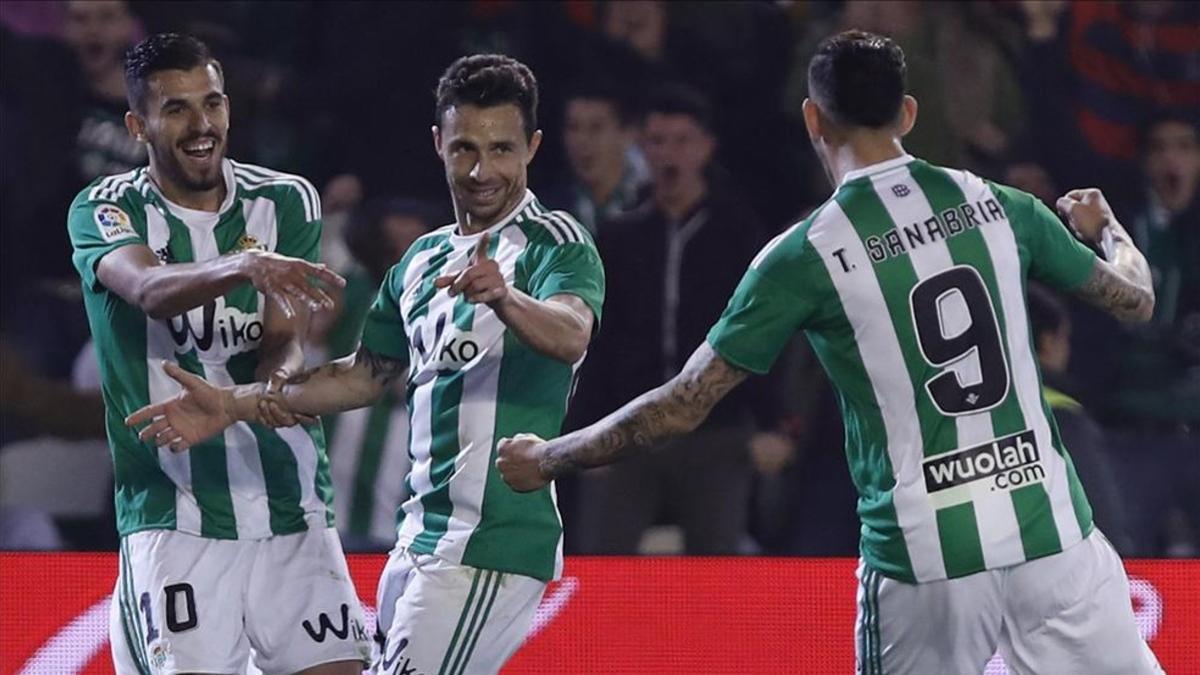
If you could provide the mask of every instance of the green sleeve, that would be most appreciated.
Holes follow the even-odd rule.
[[[121,247],[133,244],[146,245],[144,215],[123,202],[93,201],[87,199],[87,188],[74,201],[68,213],[68,228],[72,249],[72,260],[87,290],[98,291],[101,286],[96,274],[98,264],[105,255]]]
[[[527,292],[537,300],[544,300],[555,295],[565,293],[575,295],[582,299],[594,314],[596,327],[600,322],[605,290],[605,276],[603,266],[595,246],[589,240],[581,243],[568,243],[548,248],[543,258],[530,275]]]
[[[801,248],[802,236],[772,241],[751,265],[740,282],[722,315],[707,336],[708,343],[720,356],[733,365],[753,373],[763,374],[768,371],[796,333],[813,317],[816,310],[809,285],[804,283],[805,265],[821,264],[819,260],[815,261]]]
[[[1029,257],[1029,277],[1057,289],[1066,291],[1078,287],[1089,278],[1097,257],[1094,252],[1074,237],[1060,219],[1039,200],[1029,194],[1004,186],[992,185],[1009,216],[1020,245],[1027,250]]]
[[[296,189],[289,189],[280,204],[278,216],[278,239],[275,253],[301,259],[316,263],[320,261],[320,244],[322,232],[321,210],[317,191],[305,181],[306,186],[316,202],[313,208],[313,220],[307,219],[302,197]]]
[[[390,269],[380,288],[378,295],[368,311],[365,319],[361,343],[362,347],[387,357],[407,362],[409,358],[409,345],[400,308],[399,301],[403,291],[403,266],[399,264]]]

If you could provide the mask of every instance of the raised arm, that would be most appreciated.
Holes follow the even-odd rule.
[[[592,311],[582,299],[570,293],[557,294],[544,300],[539,300],[516,288],[509,286],[502,273],[497,262],[488,256],[489,235],[484,234],[477,243],[470,265],[458,275],[441,277],[434,281],[437,288],[446,288],[452,296],[462,293],[469,302],[487,304],[507,327],[524,343],[540,354],[570,364],[577,362],[584,356],[591,336],[594,319]]]
[[[286,316],[295,314],[293,302],[298,302],[315,310],[333,307],[332,299],[319,287],[318,282],[340,287],[345,285],[344,279],[324,266],[272,253],[253,250],[236,253],[197,263],[163,263],[148,246],[137,244],[117,248],[100,259],[96,269],[97,278],[105,286],[152,318],[163,319],[175,316],[211,301],[243,283],[249,283],[279,304]]]
[[[266,382],[219,388],[171,363],[163,363],[164,371],[181,384],[184,390],[170,399],[141,408],[126,419],[128,427],[151,422],[138,433],[141,440],[178,452],[204,441],[238,421],[267,422],[262,416],[261,403],[271,397],[292,413],[314,416],[367,406],[379,399],[388,385],[405,372],[406,362],[361,348],[355,354],[323,365],[290,378],[278,393],[269,392]]]
[[[748,377],[749,373],[733,366],[716,353],[706,341],[694,352],[681,372],[670,381],[643,394],[618,410],[592,425],[551,441],[542,441],[535,436],[523,435],[500,441],[497,465],[505,479],[515,490],[524,491],[537,489],[560,476],[576,470],[610,464],[635,453],[646,451],[663,440],[692,431],[706,418],[714,405],[736,386]]]
[[[1135,245],[1126,230],[1120,225],[1102,193],[1096,189],[1072,190],[1057,201],[1057,208],[1081,236],[1090,241],[1100,243],[1108,260],[1098,259],[1089,278],[1072,292],[1080,298],[1107,311],[1121,322],[1146,322],[1153,314],[1155,299],[1151,274],[1147,261]]]

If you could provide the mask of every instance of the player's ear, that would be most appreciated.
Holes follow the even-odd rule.
[[[919,106],[917,101],[912,95],[905,95],[902,104],[900,118],[899,135],[902,137],[908,134],[915,125]]]
[[[538,150],[543,137],[542,131],[540,130],[535,130],[528,142],[529,149],[526,159],[526,165],[532,161]]]
[[[125,125],[130,136],[139,142],[147,142],[145,131],[145,121],[138,115],[131,111],[126,111],[124,118]]]
[[[439,156],[441,155],[442,145],[442,140],[439,126],[433,125],[431,128],[431,133],[435,151]]]
[[[805,98],[802,104],[802,112],[805,125],[810,140],[815,140],[819,138],[823,135],[822,122],[818,107],[815,102],[809,98]]]

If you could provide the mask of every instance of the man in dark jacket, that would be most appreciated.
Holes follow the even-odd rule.
[[[691,345],[701,342],[711,324],[719,317],[744,268],[766,239],[755,215],[711,163],[717,145],[710,110],[701,95],[683,87],[667,87],[647,104],[641,140],[653,176],[649,198],[638,208],[613,220],[600,234],[599,245],[608,270],[610,289],[605,321],[581,378],[576,421],[590,422],[637,393],[666,381],[685,363]],[[683,528],[688,554],[733,554],[745,529],[752,471],[746,448],[754,427],[756,392],[751,389],[722,403],[698,432],[655,453],[582,480],[579,533],[582,553],[635,554],[643,531],[664,516]]]

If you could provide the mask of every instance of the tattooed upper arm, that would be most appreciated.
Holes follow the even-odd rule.
[[[732,389],[748,377],[749,373],[734,366],[720,356],[705,341],[691,356],[681,372],[668,382],[642,395],[593,425],[551,442],[541,462],[542,473],[553,478],[578,469],[606,465],[639,450],[647,450],[661,441],[693,430],[707,417],[713,406]]]
[[[1149,320],[1153,312],[1155,297],[1148,278],[1139,284],[1124,277],[1120,268],[1102,259],[1097,259],[1090,277],[1079,287],[1073,291],[1080,298],[1111,313],[1117,319],[1124,322],[1143,322]]]

